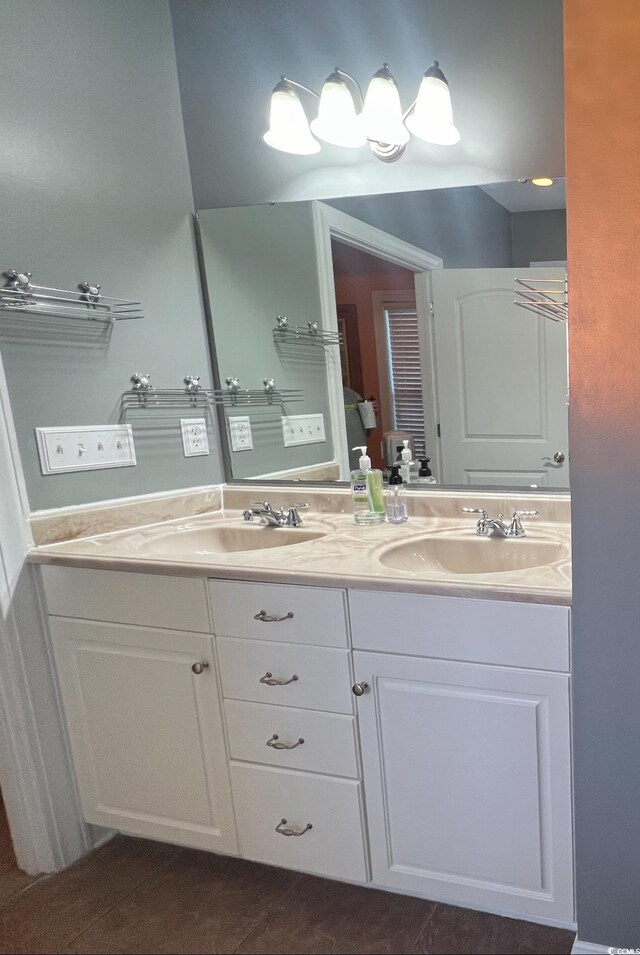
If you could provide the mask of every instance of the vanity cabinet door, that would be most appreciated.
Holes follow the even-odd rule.
[[[212,638],[199,634],[52,617],[49,623],[84,815],[88,822],[147,837],[230,854],[238,854]]]
[[[369,685],[357,700],[374,883],[431,898],[508,914],[534,916],[572,922],[573,914],[569,710],[569,684],[565,675],[356,651],[354,655],[356,679]]]

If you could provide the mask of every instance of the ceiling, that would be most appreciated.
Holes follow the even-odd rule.
[[[483,191],[509,211],[514,212],[545,211],[566,208],[566,178],[557,178],[552,186],[544,187],[534,186],[529,179],[523,183],[517,181],[505,182],[480,186]]]

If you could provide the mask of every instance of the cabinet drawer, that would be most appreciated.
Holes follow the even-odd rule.
[[[232,763],[231,770],[234,801],[243,857],[266,863],[354,881],[366,881],[367,873],[360,791],[360,784],[352,780],[342,780],[284,770],[248,766]],[[275,830],[282,820],[287,820],[281,825],[303,834],[286,836]]]
[[[356,778],[358,774],[354,718],[350,716],[233,700],[225,700],[225,709],[231,758],[238,760],[269,764],[274,766]],[[278,749],[266,744],[268,740],[277,744],[298,744],[290,749]]]
[[[206,584],[204,579],[167,576],[44,565],[41,569],[48,611],[51,615],[73,617],[108,622],[200,632],[212,632],[207,603]]]
[[[341,590],[237,581],[210,580],[209,584],[215,632],[217,636],[227,636],[315,645],[348,647],[346,600],[345,592]],[[266,616],[285,619],[272,621],[255,618],[263,610]]]
[[[226,698],[350,714],[353,712],[348,651],[335,649],[229,638],[219,638],[217,642],[223,691]],[[270,685],[260,680],[264,678],[291,681],[280,685]]]
[[[502,601],[425,595],[413,595],[360,591],[349,591],[352,636],[354,648],[436,658],[546,670],[569,671],[569,608],[565,607]]]

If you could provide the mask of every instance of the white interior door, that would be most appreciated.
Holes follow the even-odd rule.
[[[442,482],[448,484],[538,486],[562,488],[569,487],[567,388],[567,326],[514,305],[514,281],[517,277],[544,278],[564,278],[564,270],[552,268],[529,269],[492,269],[434,270],[432,274],[438,400],[441,431]]]

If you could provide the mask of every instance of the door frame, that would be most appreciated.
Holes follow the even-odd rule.
[[[62,717],[58,690],[53,668],[45,615],[35,568],[25,560],[33,541],[28,518],[30,510],[2,358],[0,354],[0,472],[2,476],[2,499],[0,503],[0,782],[17,862],[20,868],[31,874],[56,871],[88,852],[96,843],[93,831],[83,820],[71,765],[68,738]]]
[[[402,267],[414,273],[417,312],[425,319],[419,323],[424,342],[421,360],[428,356],[432,322],[430,307],[431,299],[430,271],[443,268],[442,258],[314,199],[312,207],[323,328],[329,331],[338,332],[336,297],[332,260],[331,240],[336,239],[350,246]],[[344,417],[344,403],[339,350],[328,347],[326,351],[327,382],[334,448],[333,457],[339,463],[341,480],[347,479],[349,472],[349,454]],[[431,428],[432,416],[437,413],[433,358],[431,354],[431,360],[425,362],[425,395],[425,419]],[[437,475],[440,464],[439,441],[435,440],[433,457]],[[432,400],[431,410],[426,406]]]

